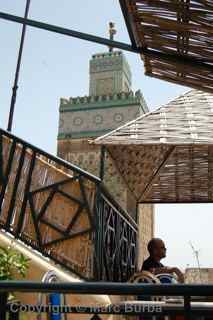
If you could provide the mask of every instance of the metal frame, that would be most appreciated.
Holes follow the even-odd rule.
[[[127,6],[126,0],[119,0],[121,9],[125,20],[126,25],[131,42],[134,48],[136,48],[138,47],[133,30],[133,24],[129,15],[126,9],[126,5]]]
[[[25,146],[27,148],[33,150],[38,154],[48,158],[50,162],[51,161],[55,162],[59,165],[63,166],[67,169],[73,170],[74,171],[79,174],[81,174],[87,178],[95,183],[101,183],[101,180],[96,176],[88,172],[69,162],[51,154],[39,148],[16,136],[11,133],[4,130],[0,128],[0,137],[1,137],[5,135],[6,136],[15,142]],[[1,161],[3,160],[0,154],[0,157]],[[0,146],[0,150],[1,152],[1,148]]]
[[[30,19],[27,19],[0,11],[0,19],[16,22],[22,24],[40,29],[57,33],[79,39],[97,43],[105,45],[111,47],[139,54],[143,54],[155,58],[164,59],[170,62],[177,62],[177,59],[180,63],[194,67],[204,69],[213,72],[213,65],[207,65],[198,59],[187,57],[181,57],[175,54],[167,54],[139,47],[135,47],[134,44],[130,45],[122,42],[114,41],[104,38],[95,36],[91,34],[80,32],[74,30],[68,29],[38,21]]]
[[[147,56],[155,58],[163,59],[170,62],[177,62],[177,59],[180,63],[194,67],[196,66],[197,69],[201,68],[202,70],[206,70],[213,73],[213,65],[207,65],[198,59],[187,57],[182,57],[175,54],[167,54],[139,47],[135,47],[135,44],[130,45],[122,42],[114,41],[101,37],[95,36],[90,34],[84,33],[69,29],[60,27],[55,25],[48,24],[34,20],[30,19],[26,19],[18,16],[5,13],[0,11],[0,19],[11,21],[22,24],[25,24],[29,26],[60,34],[76,38],[83,40],[100,44],[130,52],[134,53],[147,55]]]
[[[33,281],[7,281],[3,280],[5,281],[0,281],[0,292],[26,292],[30,293],[35,292],[47,292],[45,293],[57,292],[73,294],[110,295],[140,295],[142,291],[144,295],[162,296],[184,296],[188,298],[193,296],[198,297],[202,296],[205,297],[212,297],[213,285],[211,284],[206,285],[202,284],[151,284],[133,283],[97,282],[73,282],[45,283]]]
[[[18,16],[0,12],[0,18],[6,20],[15,22],[23,25],[19,51],[14,83],[12,96],[11,99],[10,109],[8,123],[8,131],[11,131],[12,127],[13,117],[15,107],[16,97],[18,86],[18,81],[21,62],[23,48],[26,29],[27,25],[41,29],[77,38],[88,41],[106,45],[110,48],[110,52],[114,48],[137,53],[149,59],[156,59],[164,61],[171,64],[176,64],[177,62],[183,66],[193,67],[196,66],[196,69],[205,70],[209,72],[213,72],[213,66],[210,64],[203,63],[202,59],[199,59],[178,54],[181,52],[173,54],[161,52],[156,52],[156,50],[147,49],[146,46],[141,45],[141,41],[137,40],[137,27],[133,18],[129,11],[132,12],[132,8],[133,2],[125,0],[119,0],[121,8],[131,42],[131,45],[125,43],[114,41],[112,36],[110,39],[99,37],[93,35],[72,30],[54,25],[48,24],[34,20],[28,19],[28,15],[30,3],[30,0],[26,0],[26,5],[24,18]],[[172,82],[179,83],[179,79],[175,81],[171,78],[164,78],[158,74],[153,74],[148,68],[144,73],[149,76],[154,77]],[[212,89],[205,87],[206,91],[212,92]],[[191,83],[191,86],[197,87]]]
[[[95,249],[94,264],[94,272],[90,279],[102,280],[106,279],[110,281],[115,280],[127,281],[134,271],[136,263],[136,253],[133,251],[136,246],[137,236],[137,225],[127,212],[123,211],[114,199],[110,196],[102,185],[100,179],[63,160],[53,156],[41,150],[5,131],[0,128],[0,164],[1,168],[0,191],[0,227],[5,230],[28,245],[35,249],[80,277],[89,280],[83,274],[78,272],[71,264],[69,260],[64,260],[63,256],[58,255],[54,255],[54,247],[63,241],[78,237],[84,234],[90,234]],[[47,163],[53,163],[64,171],[69,169],[73,176],[56,181],[52,181],[46,185],[32,188],[32,180],[33,174],[37,167],[37,161],[44,156]],[[76,207],[75,211],[69,221],[66,222],[65,229],[61,229],[60,226],[48,219],[48,210],[56,194],[60,194],[61,197],[66,199],[70,204],[74,203]],[[95,196],[94,209],[88,202],[85,185],[85,181],[91,181],[95,187]],[[21,176],[23,180],[23,170],[26,170],[24,177],[23,192],[19,210],[16,214],[16,218],[14,221],[14,210],[16,207],[17,193]],[[116,222],[113,226],[113,231],[116,236],[116,243],[105,243],[105,239],[109,233],[112,227],[108,221],[108,211],[112,214]],[[41,225],[45,225],[58,233],[57,237],[48,241],[42,240]],[[60,188],[74,182],[78,183],[80,192],[78,197],[68,193]],[[75,231],[75,224],[82,213],[82,209],[87,216],[89,224],[78,231]],[[35,236],[29,236],[25,231],[24,222],[26,218],[30,219],[35,232]],[[115,257],[114,261],[116,265],[121,265],[121,269],[116,269],[108,272],[111,257],[106,254],[111,250],[115,253]],[[46,191],[47,196],[44,202],[36,206],[35,201],[36,197]],[[7,146],[9,155],[7,159],[3,159],[3,153],[5,146],[5,139],[3,145],[3,137],[9,138]],[[9,207],[5,206],[3,201],[9,189]],[[122,232],[121,224],[127,231],[128,236],[125,238]],[[123,248],[126,242],[130,245],[129,249],[124,252]],[[28,160],[27,171],[24,165],[27,158]],[[14,174],[14,184],[10,178]],[[29,212],[30,217],[26,216],[26,212]]]
[[[111,47],[127,51],[138,53],[140,53],[139,49],[134,47],[131,45],[124,43],[93,35],[85,33],[80,32],[73,30],[45,23],[30,19],[26,19],[18,16],[5,13],[0,11],[0,18],[6,20],[11,21],[22,24],[25,24],[29,26],[48,31],[80,39],[105,45],[109,47]]]
[[[212,316],[212,307],[202,306],[194,307],[192,303],[192,296],[199,296],[212,297],[213,285],[191,285],[153,284],[132,284],[95,282],[79,283],[49,283],[22,281],[0,281],[0,292],[9,292],[13,291],[18,292],[25,292],[29,293],[33,292],[46,293],[52,293],[57,292],[71,294],[93,294],[98,295],[102,294],[109,295],[131,295],[135,296],[140,295],[142,291],[144,295],[153,296],[183,296],[183,304],[165,304],[165,308],[159,301],[155,304],[161,306],[161,310],[150,310],[147,308],[139,308],[141,301],[128,301],[117,303],[117,304],[98,306],[93,308],[86,306],[69,306],[68,311],[66,306],[61,306],[60,312],[67,313],[96,314],[95,319],[101,319],[99,315],[106,314],[141,315],[155,316],[154,315],[162,316],[169,315],[184,315],[186,320],[193,319],[195,315]],[[40,312],[47,312],[51,311],[50,306],[45,305],[41,305],[39,309]],[[9,305],[6,305],[6,300],[0,309],[5,311],[9,309]],[[33,311],[32,305],[24,305],[26,311]],[[145,306],[153,305],[153,301],[145,301]],[[19,310],[23,305],[17,305],[17,310]],[[0,320],[6,320],[4,318]]]
[[[101,192],[99,203],[99,214],[101,218],[101,227],[101,259],[102,265],[100,277],[102,280],[109,281],[127,281],[130,277],[136,270],[136,250],[137,234],[138,228],[133,226],[112,204]]]

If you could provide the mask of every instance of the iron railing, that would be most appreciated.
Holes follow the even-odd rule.
[[[101,314],[147,315],[152,316],[156,315],[160,317],[165,316],[173,316],[182,315],[186,319],[195,319],[196,316],[201,316],[207,319],[212,319],[213,309],[213,302],[205,303],[197,303],[192,301],[192,297],[201,296],[212,297],[213,289],[213,285],[198,285],[166,284],[155,285],[145,284],[103,283],[89,283],[46,283],[30,282],[0,281],[0,294],[13,291],[18,292],[56,293],[86,295],[92,294],[101,295],[116,295],[135,296],[139,295],[160,296],[183,296],[182,303],[174,303],[146,301],[133,301],[126,299],[115,304],[92,306],[75,306],[77,305],[64,306],[60,305],[59,313],[92,314],[96,316],[91,319],[101,319]],[[11,307],[11,304],[6,305],[1,305],[1,311],[9,309],[13,317],[13,311],[23,310],[26,312],[37,312],[38,307],[40,311],[48,313],[52,310],[50,305],[29,305],[17,303]],[[5,320],[5,318],[0,319]],[[17,320],[18,318],[13,318]]]
[[[122,282],[127,280],[136,270],[136,253],[137,231],[137,226],[133,219],[125,214],[118,206],[116,207],[116,203],[113,204],[111,200],[105,194],[103,188],[97,203],[98,209],[98,216],[100,219],[101,248],[100,256],[99,260],[103,266],[100,270],[100,274],[99,278],[106,281],[115,281]]]
[[[136,250],[137,226],[131,217],[123,211],[103,187],[100,179],[72,164],[50,154],[34,146],[4,130],[0,129],[0,227],[32,247],[62,266],[85,279],[116,281],[125,281],[135,271],[136,257]]]

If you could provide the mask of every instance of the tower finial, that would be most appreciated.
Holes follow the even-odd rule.
[[[117,32],[115,28],[115,24],[113,22],[109,22],[109,32],[110,40],[112,41],[114,40],[114,36]],[[109,47],[109,52],[112,52],[113,51],[113,47]]]

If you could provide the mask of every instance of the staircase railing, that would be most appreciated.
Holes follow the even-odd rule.
[[[118,204],[111,198],[102,185],[100,179],[74,165],[52,155],[1,129],[0,130],[0,227],[15,237],[67,269],[86,279],[124,281],[135,271],[137,226],[130,216],[120,208]]]

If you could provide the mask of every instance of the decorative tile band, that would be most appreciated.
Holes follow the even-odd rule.
[[[89,109],[93,106],[98,106],[98,105],[102,106],[104,104],[109,104],[122,102],[126,100],[136,102],[142,103],[143,106],[147,106],[144,98],[140,90],[139,90],[134,93],[132,92],[134,91],[126,92],[122,92],[117,94],[111,95],[95,96],[73,97],[68,98],[70,99],[62,98],[60,100],[60,111],[71,108],[80,107],[78,106],[88,105]]]

